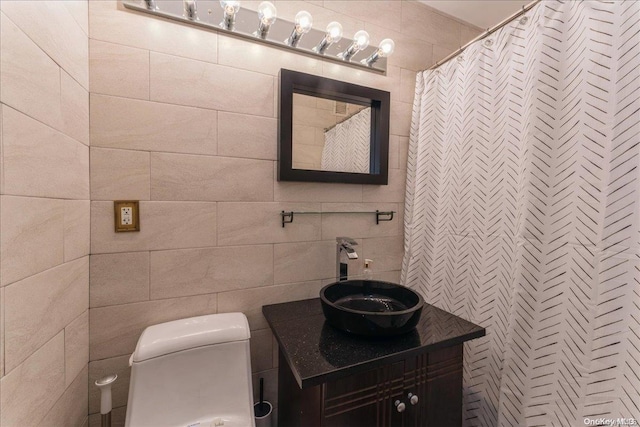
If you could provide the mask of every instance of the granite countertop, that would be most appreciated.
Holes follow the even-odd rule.
[[[278,342],[280,350],[290,367],[300,387],[305,388],[380,366],[424,352],[454,345],[485,335],[485,329],[479,326],[429,304],[425,304],[420,321],[415,330],[399,337],[375,339],[355,336],[338,330],[326,323],[319,298],[263,306],[262,311],[270,326]]]

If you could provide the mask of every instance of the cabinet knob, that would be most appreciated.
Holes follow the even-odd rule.
[[[396,400],[394,404],[396,408],[399,413],[403,412],[406,408],[406,407],[405,403],[401,402],[400,400]]]
[[[413,394],[414,393],[408,393],[408,398],[411,405],[416,405],[419,401],[419,400],[418,396]]]

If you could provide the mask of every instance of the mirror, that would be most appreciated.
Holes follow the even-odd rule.
[[[388,179],[389,93],[384,91],[283,69],[280,74],[279,125],[278,179],[286,181],[305,181],[377,184],[387,185]]]
[[[350,103],[293,93],[293,102],[292,167],[296,169],[305,169],[343,172],[370,173],[370,142],[371,110],[370,106]]]

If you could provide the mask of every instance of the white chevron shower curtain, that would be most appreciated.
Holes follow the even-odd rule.
[[[420,290],[428,302],[487,328],[487,336],[466,344],[464,374],[464,424],[468,426],[547,426],[632,425],[640,420],[640,1],[543,1],[526,14],[434,71],[418,73],[410,142],[405,213],[405,256],[402,275],[403,284]]]
[[[371,108],[365,108],[359,112],[325,132],[325,144],[323,149],[321,162],[322,170],[337,171],[359,173],[369,173],[370,167],[370,142],[371,120]]]

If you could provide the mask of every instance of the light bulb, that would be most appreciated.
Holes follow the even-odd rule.
[[[277,13],[276,8],[271,2],[265,1],[259,4],[258,11],[258,16],[261,22],[266,25],[272,25],[276,20]]]
[[[329,37],[331,43],[335,43],[339,41],[342,37],[343,31],[342,25],[338,22],[334,21],[329,23],[326,29],[326,37]]]
[[[240,6],[240,2],[235,0],[220,0],[221,7],[223,8],[225,15],[235,15],[239,10]]]
[[[385,39],[380,42],[378,52],[379,50],[379,55],[383,57],[387,57],[391,55],[394,51],[395,45],[394,41],[392,39],[386,38],[388,39]]]
[[[377,61],[380,57],[388,57],[394,52],[395,44],[392,39],[387,38],[381,41],[377,50],[367,58],[360,62],[364,64],[370,66]]]
[[[295,17],[295,28],[298,33],[302,34],[306,34],[312,27],[313,22],[312,17],[310,13],[306,11],[299,11]]]
[[[296,16],[294,20],[295,24],[294,28],[289,38],[285,40],[286,44],[292,47],[296,47],[298,43],[303,35],[310,31],[313,23],[312,17],[310,13],[306,11],[299,11]]]
[[[224,12],[224,16],[223,21],[219,26],[228,30],[233,30],[235,23],[235,17],[238,12],[240,8],[240,1],[234,0],[220,0],[220,4]]]
[[[338,54],[338,58],[339,57],[346,61],[350,61],[353,56],[358,52],[368,47],[369,43],[369,34],[364,30],[359,30],[354,36],[353,42],[351,44],[345,51]]]
[[[261,39],[265,39],[269,31],[270,27],[276,20],[276,8],[271,2],[265,1],[259,5],[258,10],[259,25],[258,30],[253,34]]]
[[[338,42],[342,37],[343,30],[342,25],[338,22],[334,21],[329,23],[326,29],[326,33],[324,37],[319,44],[312,49],[316,52],[323,54],[328,47],[332,44]]]
[[[370,38],[369,39],[369,34],[364,30],[359,30],[354,36],[354,41],[357,45],[358,50],[362,50],[368,47]]]

